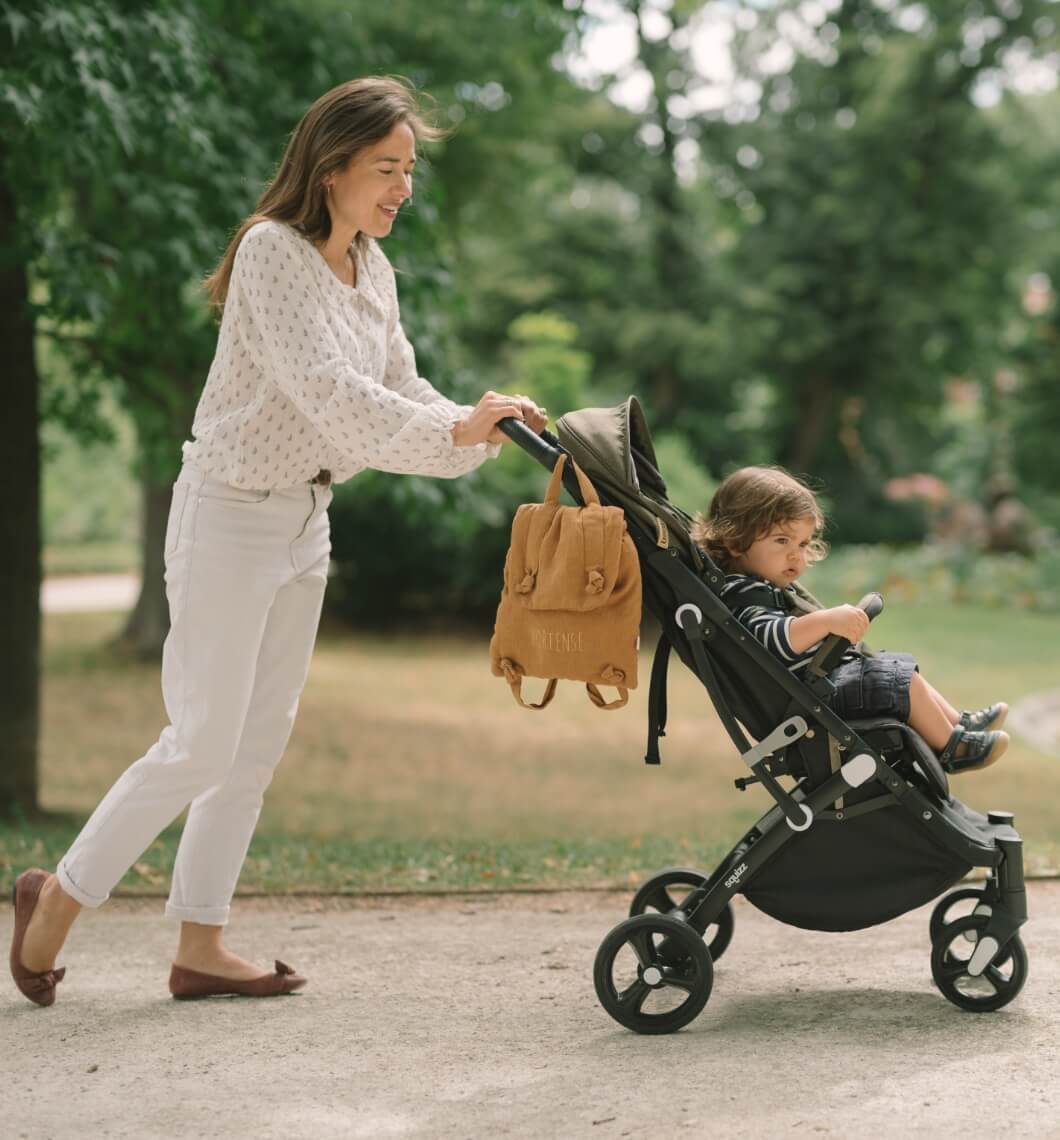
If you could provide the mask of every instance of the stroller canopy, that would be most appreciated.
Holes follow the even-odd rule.
[[[609,500],[623,509],[629,521],[654,538],[657,546],[665,548],[673,544],[697,571],[703,570],[704,558],[690,538],[691,517],[670,502],[642,408],[636,396],[631,396],[621,404],[608,408],[589,408],[569,412],[557,421],[556,433],[564,448],[570,452],[598,489],[604,492]]]

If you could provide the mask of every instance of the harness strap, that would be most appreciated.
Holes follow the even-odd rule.
[[[673,645],[664,629],[660,634],[656,647],[651,671],[648,702],[648,738],[645,763],[659,765],[661,761],[658,742],[660,737],[664,737],[668,713],[667,708],[667,688],[668,666]]]
[[[541,699],[538,703],[527,704],[523,699],[521,689],[524,673],[522,667],[508,658],[502,658],[499,662],[500,667],[509,685],[514,698],[520,706],[534,710],[541,710],[549,704],[555,695],[558,679],[554,678],[549,679]]]

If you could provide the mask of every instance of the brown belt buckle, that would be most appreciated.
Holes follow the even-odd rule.
[[[315,477],[311,481],[312,483],[326,486],[330,485],[332,478],[330,470],[326,469],[321,469]]]

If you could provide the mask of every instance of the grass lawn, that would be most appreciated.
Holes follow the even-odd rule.
[[[241,891],[477,888],[631,884],[665,865],[682,863],[707,869],[770,804],[760,788],[740,794],[731,784],[742,768],[699,683],[676,661],[671,671],[670,724],[659,769],[643,765],[649,656],[642,661],[642,683],[625,710],[603,714],[573,685],[564,686],[548,711],[536,716],[516,707],[504,682],[489,675],[486,637],[367,637],[323,631],[290,746],[269,793],[241,883]],[[150,746],[165,723],[157,667],[114,660],[101,646],[121,623],[115,614],[65,614],[46,617],[42,758],[43,806],[60,817],[45,825],[16,824],[0,828],[0,888],[26,864],[52,865],[115,777]],[[1060,616],[895,605],[873,625],[873,645],[916,651],[924,675],[960,706],[975,707],[1001,697],[1012,703],[1060,683]],[[1042,872],[1060,866],[1060,763],[1019,737],[997,768],[955,780],[955,792],[973,807],[1013,809],[1027,845],[1028,868]],[[179,830],[171,827],[145,854],[122,884],[128,892],[164,892]]]

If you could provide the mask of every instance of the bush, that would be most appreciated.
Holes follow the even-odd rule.
[[[329,608],[343,619],[361,628],[386,628],[416,620],[436,622],[482,622],[492,617],[498,601],[512,518],[519,503],[542,498],[548,474],[525,453],[507,446],[499,457],[471,475],[451,480],[396,476],[370,471],[337,488],[330,510],[335,577],[329,590]]]
[[[1048,613],[1060,613],[1060,543],[1052,542],[1030,557],[1014,554],[984,554],[967,547],[938,543],[911,548],[876,545],[846,546],[833,551],[825,561],[813,567],[805,583],[826,604],[854,603],[869,590],[880,590],[888,600],[917,604],[965,604],[995,608],[1019,608]]]

